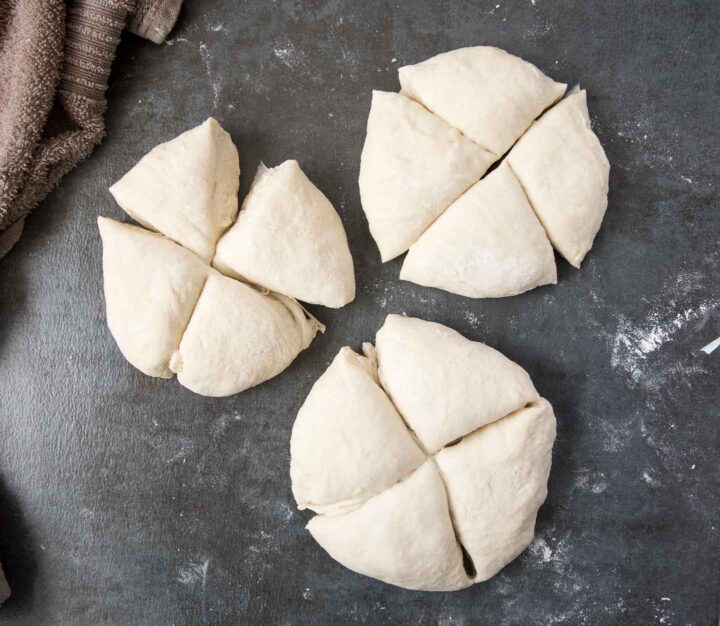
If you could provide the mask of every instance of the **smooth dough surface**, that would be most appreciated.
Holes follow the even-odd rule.
[[[143,225],[164,234],[196,254],[208,263],[212,259],[218,238],[234,221],[238,208],[237,196],[240,172],[238,154],[230,136],[212,117],[204,123],[153,149],[145,156],[124,176],[111,187],[110,191],[120,206],[134,219]]]
[[[383,327],[378,331],[376,345],[381,383],[405,421],[428,453],[433,453],[449,443],[538,399],[538,394],[525,370],[494,349],[479,342],[470,341],[452,329],[437,323],[389,314]]]
[[[236,222],[219,240],[213,265],[225,274],[240,277],[271,290],[311,303],[332,307],[340,307],[352,301],[355,295],[355,284],[353,263],[344,229],[339,217],[331,203],[303,173],[297,161],[289,160],[272,169],[261,168],[243,205]]]
[[[481,46],[458,49],[440,54],[418,64],[399,68],[399,76],[402,93],[419,102],[482,147],[498,156],[503,155],[538,116],[565,93],[566,85],[551,80],[533,65],[498,48]]]
[[[291,468],[292,490],[300,509],[310,508],[319,513],[337,513],[355,508],[366,500],[390,487],[423,463],[426,458],[413,440],[401,418],[378,383],[376,365],[373,360],[357,354],[345,346],[315,384],[300,410],[292,430],[291,445]]]
[[[189,321],[210,269],[198,257],[163,236],[137,227],[99,216],[98,224],[103,243],[103,272],[108,326],[121,352],[130,363],[147,375],[168,378],[173,377],[169,366],[170,358],[179,345],[183,333]]]
[[[602,147],[591,128],[585,90],[570,95],[543,115],[514,146],[507,158],[510,165],[520,181],[552,244],[573,266],[578,267],[591,247],[606,211],[610,166]]]
[[[443,449],[435,457],[449,495],[451,514],[458,537],[470,556],[476,571],[476,582],[487,580],[520,554],[532,542],[537,511],[547,496],[547,484],[556,429],[555,418],[550,404],[543,398],[531,405],[482,428],[454,446]]]
[[[358,509],[338,516],[317,515],[308,523],[307,528],[320,545],[336,560],[352,570],[409,589],[439,591],[457,590],[468,586],[473,582],[464,571],[461,549],[455,537],[450,518],[445,489],[433,459],[428,461],[407,478],[368,501]]]
[[[405,252],[437,217],[458,197],[484,174],[496,157],[465,137],[458,131],[417,103],[398,93],[374,91],[368,121],[366,138],[362,153],[359,182],[362,205],[368,220],[371,233],[377,244],[383,261],[387,261]]]
[[[194,392],[208,396],[225,396],[237,393],[256,385],[280,373],[310,344],[320,325],[308,317],[297,302],[284,296],[272,293],[264,294],[252,287],[211,270],[178,349],[170,361],[170,369],[176,372],[180,383]]]
[[[400,272],[400,279],[474,298],[511,296],[545,284],[555,284],[557,280],[555,260],[552,248],[543,228],[534,213],[517,179],[507,164],[503,164],[469,189],[446,210],[410,248]]]

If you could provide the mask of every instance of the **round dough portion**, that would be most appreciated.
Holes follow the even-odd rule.
[[[365,343],[365,358],[344,347],[311,391],[295,422],[291,442],[291,475],[298,508],[310,507],[319,512],[306,527],[330,556],[352,570],[401,587],[422,590],[456,590],[490,578],[525,549],[532,539],[537,512],[546,496],[556,423],[550,403],[538,396],[524,371],[488,346],[469,341],[443,325],[390,315],[377,337],[382,379],[383,353],[390,356],[393,384],[382,389],[378,383],[372,347]],[[401,387],[406,424],[393,406],[387,389]],[[415,435],[424,442],[427,453],[412,442]]]
[[[309,508],[319,513],[338,513],[355,508],[371,497],[389,488],[424,462],[426,457],[414,441],[394,407],[379,385],[374,359],[363,357],[345,346],[315,384],[300,410],[292,430],[291,445],[291,476],[293,493],[300,509]]]
[[[298,299],[304,302],[338,308],[350,303],[355,298],[355,283],[353,263],[344,229],[336,210],[320,190],[315,187],[302,171],[297,161],[289,160],[272,169],[261,167],[234,225],[219,241],[213,265],[224,274],[244,279],[266,288]]]
[[[399,70],[401,93],[374,92],[359,178],[362,206],[384,263],[410,249],[400,275],[405,280],[475,298],[511,296],[558,280],[550,244],[576,268],[592,245],[607,207],[609,165],[601,145],[591,129],[584,90],[561,100],[567,85],[553,81],[533,65],[498,48],[481,46],[453,50]],[[470,143],[485,155],[474,155],[482,167],[470,167]],[[504,162],[481,181],[489,166],[500,158]],[[512,182],[508,166],[518,180]]]
[[[419,102],[481,146],[497,155],[503,155],[517,139],[543,111],[563,96],[566,86],[547,77],[534,65],[495,47],[479,46],[458,49],[437,55],[418,64],[399,68],[399,76],[402,93]]]
[[[265,381],[286,369],[299,353],[308,347],[320,326],[314,319],[309,318],[297,302],[284,296],[272,293],[264,294],[250,286],[213,271],[208,278],[177,350],[170,361],[170,369],[176,373],[180,383],[194,392],[207,396],[225,396],[235,394]]]
[[[557,275],[553,249],[522,188],[509,166],[504,163],[472,187],[451,205],[410,248],[402,267],[400,278],[422,285],[437,288],[468,297],[483,298],[512,296],[542,285],[557,283]]]
[[[179,382],[197,393],[216,397],[236,393],[278,374],[311,342],[317,330],[325,328],[302,309],[292,295],[337,308],[353,300],[355,291],[354,269],[342,223],[329,201],[304,175],[296,161],[288,161],[270,171],[263,167],[247,199],[241,219],[222,239],[219,252],[215,254],[216,243],[237,216],[239,176],[238,154],[229,134],[211,117],[206,122],[153,149],[110,190],[123,209],[140,223],[165,235],[101,218],[98,223],[103,243],[103,262],[108,325],[126,360],[148,375],[169,378],[177,371]],[[234,278],[224,277],[209,265],[214,256],[219,268]]]

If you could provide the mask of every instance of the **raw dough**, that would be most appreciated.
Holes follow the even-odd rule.
[[[308,523],[307,529],[323,548],[335,559],[353,571],[373,577],[388,583],[415,590],[446,591],[461,589],[473,583],[464,570],[462,553],[453,531],[445,488],[433,460],[429,460],[408,477],[367,502],[357,510],[338,516],[317,515]]]
[[[172,377],[169,362],[180,341],[210,270],[197,256],[161,235],[130,225],[99,216],[98,223],[103,243],[103,260],[104,288],[108,326],[124,357],[134,366],[147,375],[168,378]]]
[[[144,226],[164,234],[209,262],[212,258],[218,238],[233,222],[238,212],[239,165],[238,154],[230,136],[212,117],[204,123],[153,149],[109,189],[118,204],[134,219]]]
[[[377,352],[380,378],[383,386],[396,407],[427,452],[434,453],[449,443],[538,399],[538,394],[525,370],[496,350],[482,343],[470,341],[454,330],[437,323],[396,315],[389,315],[377,335]]]
[[[425,461],[425,456],[414,441],[392,403],[379,385],[375,362],[344,347],[338,354],[330,366],[314,385],[298,415],[293,428],[291,442],[291,473],[293,493],[300,509],[309,508],[319,513],[336,513],[355,508],[370,497],[390,487]]]
[[[383,261],[387,261],[403,253],[446,208],[454,200],[481,177],[496,157],[478,146],[420,105],[400,94],[374,90],[367,128],[367,134],[361,158],[359,182],[362,205]]]
[[[177,350],[170,362],[170,369],[176,372],[180,383],[195,392],[207,396],[225,396],[237,393],[265,381],[286,369],[299,353],[309,346],[320,326],[316,321],[308,317],[296,301],[275,293],[262,294],[252,287],[213,271],[208,278]]]
[[[607,206],[609,165],[599,142],[590,127],[584,92],[573,94],[555,104],[564,95],[566,85],[553,81],[528,62],[493,47],[471,47],[443,53],[415,65],[399,68],[401,94],[374,91],[359,176],[361,202],[383,263],[410,249],[401,273],[403,279],[470,297],[499,297],[513,295],[558,280],[548,241],[576,268],[592,244]],[[492,163],[506,155],[505,160],[487,179],[478,182]],[[511,180],[509,166],[518,180]]]
[[[399,78],[403,94],[419,102],[481,146],[499,156],[504,154],[516,140],[543,111],[563,96],[567,85],[552,81],[533,65],[498,48],[485,46],[458,49],[440,54],[418,64],[399,68]]]
[[[511,296],[545,284],[555,284],[557,280],[555,259],[551,244],[510,167],[504,163],[472,187],[451,205],[410,248],[402,267],[400,278],[422,285],[441,288],[453,293],[476,298]]]
[[[108,325],[126,360],[148,375],[169,378],[176,372],[180,383],[199,394],[211,396],[233,395],[283,371],[323,327],[289,295],[336,308],[354,299],[355,287],[353,265],[342,223],[329,201],[306,177],[295,160],[263,172],[253,186],[237,224],[221,239],[216,257],[215,244],[237,215],[238,155],[230,137],[213,118],[153,150],[110,189],[120,204],[132,217],[163,234],[100,217],[98,223],[103,243],[103,262]],[[215,255],[215,264],[234,278],[223,276],[208,264]]]
[[[569,95],[534,123],[509,154],[508,161],[522,184],[553,245],[573,266],[578,267],[592,245],[606,211],[610,165],[599,141],[591,128],[585,90]]]
[[[300,508],[311,507],[319,513],[306,525],[310,533],[332,557],[350,569],[402,587],[425,590],[456,590],[489,578],[517,556],[532,540],[537,511],[546,496],[556,421],[549,403],[538,396],[525,371],[486,345],[470,341],[440,324],[391,315],[377,335],[380,377],[376,371],[375,352],[367,343],[364,347],[367,359],[344,347],[313,388],[298,415],[291,438],[291,472],[293,491]],[[405,426],[389,399],[398,400]],[[427,454],[412,442],[415,437],[424,444]],[[461,543],[469,556],[464,563]]]
[[[540,399],[529,406],[490,424],[467,437],[455,446],[444,448],[435,457],[447,490],[455,528],[460,541],[468,552],[476,571],[475,581],[487,580],[520,554],[532,542],[537,511],[546,497],[552,449],[556,434],[556,425],[552,408],[546,400]]]
[[[355,284],[353,264],[345,232],[339,217],[331,203],[307,178],[296,161],[290,160],[272,169],[261,167],[234,225],[219,241],[213,265],[225,274],[238,277],[310,303],[340,308],[355,298]]]

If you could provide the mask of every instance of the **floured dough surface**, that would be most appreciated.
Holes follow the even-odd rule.
[[[330,556],[352,570],[409,589],[443,591],[458,590],[491,577],[524,550],[533,538],[536,515],[546,495],[556,423],[550,403],[538,396],[525,370],[488,346],[468,340],[444,325],[390,314],[377,335],[377,351],[365,344],[365,358],[344,347],[311,391],[297,416],[291,439],[291,473],[293,492],[300,508],[311,508],[318,513],[306,528]]]
[[[466,138],[458,131],[420,105],[401,94],[374,90],[367,128],[367,135],[362,154],[359,182],[362,205],[367,217],[371,232],[380,250],[383,262],[389,260],[403,253],[445,209],[453,201],[482,176],[496,157]]]
[[[173,375],[168,366],[170,358],[177,347],[193,312],[210,270],[197,256],[163,236],[138,227],[99,217],[98,223],[103,243],[103,258],[104,288],[108,325],[122,353],[129,362],[147,375],[169,378]]]
[[[278,294],[264,294],[245,284],[212,271],[207,281],[177,350],[170,361],[170,369],[177,373],[179,382],[196,393],[208,396],[225,396],[234,394],[265,381],[283,371],[301,351],[308,347],[319,327],[314,320],[308,318],[297,302]]]
[[[306,177],[296,160],[287,161],[274,169],[262,168],[237,221],[239,173],[238,154],[229,134],[213,118],[154,149],[110,189],[126,212],[152,231],[100,217],[98,223],[103,243],[104,285],[108,324],[121,351],[129,362],[148,375],[169,378],[176,372],[179,383],[201,395],[224,396],[241,392],[282,372],[324,327],[301,307],[294,298],[338,308],[354,299],[355,287],[353,264],[342,223],[331,203]],[[228,277],[211,267],[210,261]]]
[[[508,156],[508,161],[521,182],[553,245],[573,266],[578,267],[591,247],[606,211],[610,165],[599,141],[591,129],[586,92],[582,90],[569,96],[542,116],[517,143]]]
[[[303,173],[297,161],[291,160],[271,169],[261,167],[235,224],[219,241],[213,265],[225,274],[241,278],[306,302],[335,308],[344,306],[355,298],[355,284],[353,264],[344,229],[337,213],[327,198]]]
[[[577,268],[592,245],[607,206],[609,166],[601,146],[590,126],[584,91],[563,98],[567,85],[553,81],[530,63],[495,47],[479,46],[450,51],[399,69],[401,93],[374,92],[361,164],[359,183],[363,208],[383,262],[409,251],[400,278],[473,298],[510,296],[557,281],[552,246]],[[488,168],[499,159],[503,164],[482,178]]]
[[[212,258],[217,239],[233,222],[238,212],[239,164],[238,153],[229,134],[212,117],[199,126],[183,133],[174,139],[155,147],[126,174],[109,189],[120,206],[132,217],[144,226],[164,234],[208,262]]]
[[[540,114],[564,95],[566,86],[547,77],[535,66],[498,48],[487,46],[478,46],[459,49],[440,54],[416,65],[401,67],[398,72],[402,93],[417,101],[481,146],[499,156],[503,155]]]
[[[400,278],[425,286],[441,288],[456,294],[477,298],[509,296],[518,294],[538,286],[558,282],[553,249],[518,180],[508,165],[504,163],[456,200],[424,233],[411,247],[402,266]]]

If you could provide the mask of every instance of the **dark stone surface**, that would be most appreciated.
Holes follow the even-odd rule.
[[[127,36],[114,68],[106,142],[29,218],[23,240],[0,264],[0,555],[15,594],[0,611],[2,624],[384,623],[497,624],[717,624],[720,503],[718,380],[720,352],[707,356],[698,350],[720,334],[717,279],[720,261],[717,214],[720,8],[717,2],[567,2],[494,0],[490,3],[228,2],[188,2],[172,39],[161,47]],[[288,476],[290,427],[307,392],[341,346],[371,340],[388,312],[404,312],[445,323],[474,339],[486,341],[527,368],[540,392],[554,404],[559,423],[548,500],[541,510],[534,545],[493,580],[454,594],[428,594],[400,590],[352,573],[330,559],[302,528],[306,517],[295,510]],[[211,113],[231,132],[241,152],[243,194],[260,159],[271,165],[294,157],[338,208],[349,235],[358,278],[358,300],[340,311],[314,309],[329,328],[283,375],[255,389],[227,399],[203,399],[171,381],[147,378],[124,361],[106,328],[101,285],[101,247],[95,221],[98,214],[124,218],[105,189],[151,147],[202,121]],[[470,300],[398,281],[400,259],[382,266],[361,210],[356,180],[372,88],[397,90],[396,67],[449,49],[474,44],[494,44],[533,62],[553,78],[588,88],[592,120],[612,165],[609,209],[596,243],[580,272],[559,261],[559,284],[505,300]]]

